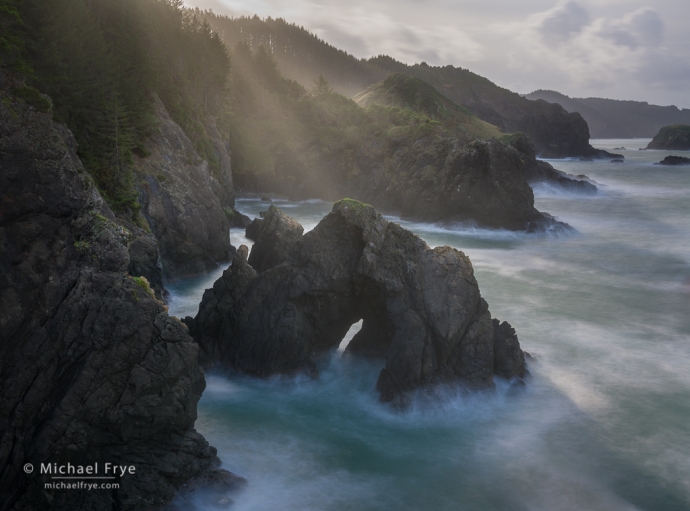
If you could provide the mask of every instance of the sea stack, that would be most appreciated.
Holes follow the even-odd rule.
[[[230,267],[204,295],[198,316],[184,319],[204,353],[206,363],[257,376],[304,373],[316,376],[315,356],[337,347],[352,324],[363,319],[363,327],[346,348],[349,353],[382,358],[382,369],[376,384],[382,401],[404,405],[413,391],[445,383],[456,383],[469,388],[490,388],[495,374],[508,378],[523,378],[527,373],[523,353],[511,325],[493,321],[486,302],[481,296],[469,257],[459,251],[448,247],[431,248],[416,235],[385,219],[372,207],[347,198],[336,203],[331,212],[309,233],[302,235],[295,222],[274,206],[264,217],[255,246],[261,247],[261,261],[272,261],[257,271],[248,263],[246,247],[238,250]],[[283,243],[262,246],[262,240],[283,236]],[[280,253],[271,254],[271,246]]]

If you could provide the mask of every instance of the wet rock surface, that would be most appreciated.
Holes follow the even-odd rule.
[[[544,183],[562,190],[570,192],[592,195],[598,193],[598,188],[588,180],[586,176],[579,177],[571,175],[556,169],[547,162],[536,160],[536,148],[530,139],[524,136],[519,136],[509,144],[520,152],[527,159],[527,163],[522,166],[525,178],[529,184]]]
[[[151,246],[132,248],[132,233],[114,221],[113,216],[75,155],[76,144],[68,130],[52,121],[49,114],[38,114],[23,104],[6,97],[0,103],[0,388],[0,510],[154,509],[168,502],[183,483],[217,465],[216,452],[194,428],[197,402],[205,386],[203,371],[198,362],[198,348],[181,322],[167,314],[165,306],[155,298],[145,280],[128,276],[128,268],[152,257],[130,258],[130,254],[147,253]],[[98,463],[102,472],[105,463],[135,466],[135,473],[116,477],[120,489],[84,491],[50,490],[42,486],[51,479],[37,472],[41,463],[82,465]],[[22,467],[29,462],[37,469],[29,476]]]
[[[235,254],[232,264],[205,294],[197,317],[184,319],[205,355],[204,362],[257,376],[304,373],[316,376],[315,356],[338,346],[352,324],[362,319],[364,325],[346,349],[349,353],[386,357],[377,385],[382,400],[404,404],[411,391],[441,383],[458,383],[470,388],[492,387],[494,373],[508,378],[525,376],[526,370],[514,329],[505,323],[497,328],[479,291],[470,261],[462,252],[446,247],[431,249],[417,236],[380,216],[371,206],[347,199],[335,204],[332,211],[308,234],[286,238],[285,243],[267,244],[261,249],[261,260],[283,261],[258,271],[248,263],[246,246]],[[273,209],[266,216],[255,240],[259,246],[285,230],[285,215]]]
[[[171,119],[160,100],[155,96],[154,106],[159,123],[155,131],[146,143],[148,157],[135,159],[142,212],[158,242],[161,259],[163,275],[166,279],[172,280],[204,274],[230,258],[232,253],[229,237],[230,222],[224,210],[232,210],[234,203],[229,157],[219,138],[210,138],[219,155],[219,170],[214,174],[207,163],[198,156],[191,141],[177,124]]]

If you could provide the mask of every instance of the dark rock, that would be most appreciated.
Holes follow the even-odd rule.
[[[529,184],[545,183],[560,189],[571,192],[592,195],[597,193],[598,188],[590,182],[579,177],[573,176],[557,169],[553,168],[549,163],[535,159],[535,149],[530,139],[524,136],[520,136],[510,142],[510,145],[522,153],[528,159],[528,163],[521,167],[524,174],[525,178]]]
[[[262,272],[280,264],[289,257],[291,247],[302,236],[304,229],[300,224],[276,207],[272,205],[259,225],[258,232],[253,233],[255,242],[248,259],[249,264],[258,272]]]
[[[163,275],[166,279],[173,280],[203,274],[217,267],[219,263],[229,260],[232,252],[229,237],[230,224],[221,201],[212,191],[220,186],[210,171],[208,163],[200,158],[195,151],[192,143],[179,126],[171,119],[161,101],[156,97],[154,102],[159,126],[145,144],[149,157],[136,158],[137,172],[141,177],[138,183],[142,212],[158,242],[161,259]],[[231,179],[226,176],[223,181],[231,184]],[[225,196],[223,200],[227,203],[232,198]],[[226,169],[223,175],[230,171]]]
[[[555,225],[563,230],[572,232],[572,228],[537,210],[534,206],[534,195],[526,177],[537,174],[541,162],[511,146],[507,146],[495,139],[483,141],[476,141],[464,147],[434,148],[439,160],[424,159],[417,161],[405,159],[401,156],[393,179],[381,168],[364,159],[358,162],[360,168],[371,168],[371,173],[361,178],[353,192],[355,198],[371,202],[381,209],[409,218],[426,221],[452,223],[468,223],[487,227],[520,230],[533,229],[537,224],[546,229]]]
[[[594,161],[593,158],[589,157],[584,157],[579,159],[580,162],[592,162]]]
[[[39,114],[6,97],[0,97],[0,342],[0,508],[4,510],[61,510],[90,509],[149,510],[167,503],[184,482],[212,468],[217,462],[216,452],[194,428],[198,400],[206,384],[197,359],[198,348],[179,319],[168,316],[164,305],[155,298],[144,280],[127,275],[132,263],[128,252],[147,254],[145,243],[128,251],[132,233],[117,223],[75,154],[76,143],[65,128],[53,122],[49,114]],[[92,464],[97,462],[102,471],[106,462],[135,466],[136,473],[118,477],[119,489],[84,491],[51,490],[43,487],[50,479],[36,471],[28,476],[23,469],[25,463]]]
[[[624,160],[622,159],[614,159],[610,160],[610,163],[624,163]]]
[[[504,323],[497,335],[486,302],[482,299],[469,259],[461,252],[448,247],[430,248],[417,236],[384,219],[370,206],[347,199],[335,204],[332,211],[310,232],[279,248],[265,247],[264,260],[283,254],[282,263],[258,274],[246,260],[247,247],[240,247],[231,265],[204,295],[198,316],[184,319],[209,362],[256,376],[299,373],[318,374],[312,357],[338,346],[352,324],[363,319],[363,327],[347,347],[348,352],[373,355],[385,355],[386,360],[377,384],[382,400],[404,404],[410,391],[440,383],[459,383],[470,388],[492,387],[495,366],[505,378],[525,375],[524,358],[521,366],[519,344],[511,328]],[[285,229],[284,216],[269,210],[258,239],[272,239],[268,228]],[[498,346],[499,359],[494,358]]]
[[[261,218],[256,218],[252,220],[245,230],[245,237],[255,242],[258,238],[261,226],[263,219]]]
[[[146,278],[158,299],[162,301],[166,292],[162,280],[162,267],[160,263],[160,258],[155,238],[151,234],[141,233],[134,237],[129,245],[129,253],[130,263],[128,269],[129,274],[136,277],[142,277]]]
[[[671,155],[666,157],[661,161],[655,164],[658,165],[686,165],[690,164],[690,158],[686,157],[676,156]]]
[[[618,148],[614,148],[613,150],[628,150],[624,147],[616,147]]]
[[[515,376],[524,377],[528,374],[525,364],[526,355],[521,349],[515,330],[509,323],[505,322],[499,324],[499,320],[493,318],[494,332],[494,374],[506,378],[511,378]]]
[[[646,149],[669,150],[669,151],[682,150],[690,150],[690,125],[675,124],[661,128],[659,132],[655,135],[653,139],[648,145]]]
[[[251,221],[250,217],[247,216],[234,209],[226,209],[226,214],[228,217],[230,223],[230,227],[235,228],[246,228],[250,225]]]
[[[273,202],[271,198],[267,196],[262,196],[261,199],[261,201],[266,202]]]

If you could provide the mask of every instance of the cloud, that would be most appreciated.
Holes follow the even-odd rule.
[[[311,30],[328,42],[360,58],[384,53],[406,63],[425,61],[431,65],[452,65],[470,69],[511,90],[526,92],[540,88],[559,90],[572,96],[596,95],[621,99],[637,99],[664,104],[672,102],[689,108],[690,100],[683,90],[690,89],[690,34],[687,30],[687,0],[574,0],[493,0],[489,3],[466,0],[319,0],[185,0],[187,4],[214,8],[215,12],[280,17]]]
[[[568,40],[574,35],[581,32],[590,22],[590,16],[587,10],[576,2],[572,1],[545,13],[540,23],[538,29],[544,40],[548,43],[561,43]]]
[[[366,42],[362,37],[346,31],[331,23],[327,22],[321,22],[314,25],[313,31],[322,39],[337,48],[347,48],[347,52],[356,55],[363,55],[370,54],[371,50]]]
[[[610,40],[615,44],[621,46],[626,46],[634,50],[641,46],[657,46],[663,41],[664,25],[663,21],[655,11],[649,8],[645,8],[629,14],[621,19],[606,24],[600,31],[601,36]]]

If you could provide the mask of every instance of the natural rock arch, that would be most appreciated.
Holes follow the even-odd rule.
[[[499,329],[480,293],[469,258],[459,251],[448,247],[429,248],[419,237],[382,217],[370,206],[347,199],[335,204],[332,211],[310,232],[303,236],[301,226],[274,206],[251,227],[257,241],[247,261],[247,247],[240,247],[231,266],[204,296],[197,317],[184,319],[204,353],[207,365],[216,363],[249,374],[264,376],[278,373],[317,372],[312,356],[337,347],[353,323],[363,318],[363,326],[347,347],[348,352],[387,357],[376,385],[384,401],[395,400],[418,388],[445,382],[459,382],[474,389],[492,386],[496,367],[504,377],[525,376],[524,355],[511,327],[505,323]]]

